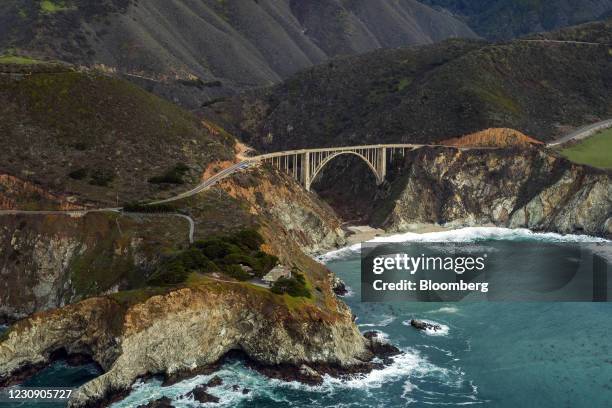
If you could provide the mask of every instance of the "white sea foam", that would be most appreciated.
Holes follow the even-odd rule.
[[[289,398],[284,390],[291,389],[303,392],[332,396],[336,393],[343,395],[349,390],[364,391],[368,398],[387,384],[398,381],[403,381],[403,398],[408,401],[416,401],[410,394],[414,392],[421,392],[417,386],[412,384],[410,380],[419,381],[434,378],[441,383],[454,388],[454,384],[464,382],[464,373],[450,368],[443,368],[432,363],[417,350],[410,348],[404,348],[402,353],[391,358],[392,362],[383,368],[366,373],[358,374],[345,378],[336,378],[325,374],[322,385],[311,386],[296,382],[287,382],[280,380],[267,378],[237,362],[228,363],[220,370],[213,374],[197,376],[163,388],[160,380],[139,381],[133,386],[130,395],[123,400],[113,404],[112,408],[131,408],[165,396],[172,400],[172,404],[178,408],[191,408],[195,406],[209,406],[232,407],[255,398],[263,398],[272,400],[284,406],[304,406]],[[207,383],[215,374],[223,378],[223,385],[211,388],[206,391],[220,399],[218,404],[200,404],[184,396],[198,385]],[[358,401],[354,403],[345,403],[346,407],[361,406]],[[242,393],[243,387],[252,390],[246,395]],[[385,333],[379,332],[379,336],[383,339],[389,338]],[[239,385],[241,389],[233,390],[233,384]],[[310,400],[315,401],[318,397],[312,395]]]
[[[457,307],[453,306],[446,306],[442,307],[439,307],[441,308],[434,310],[426,312],[428,313],[441,313],[454,314],[458,312],[459,310]]]
[[[385,327],[392,323],[396,318],[397,317],[387,315],[383,315],[383,320],[377,323],[363,323],[357,325],[360,327]]]
[[[432,320],[420,319],[422,321],[433,325],[437,325],[441,328],[437,330],[430,328],[421,331],[427,335],[434,336],[447,336],[450,330],[448,326],[444,324],[433,321]],[[411,326],[411,320],[406,320],[401,323],[406,326]]]
[[[321,388],[348,388],[352,389],[375,388],[379,388],[388,383],[412,376],[421,377],[427,375],[437,375],[443,377],[447,377],[449,373],[447,369],[432,364],[417,351],[413,349],[405,349],[402,353],[392,358],[393,362],[381,369],[372,371],[368,373],[355,375],[346,379],[333,377],[326,375],[324,378],[324,382]]]
[[[350,298],[354,296],[355,294],[355,293],[351,287],[345,284],[346,294],[340,296],[343,298]]]
[[[446,231],[425,233],[414,233],[410,232],[386,236],[380,236],[366,242],[392,242],[396,243],[405,242],[475,242],[483,240],[530,241],[557,242],[610,242],[602,238],[585,235],[568,234],[564,235],[556,233],[541,233],[522,228],[514,229],[495,227],[467,227],[458,229]],[[316,258],[320,261],[324,263],[337,259],[343,259],[354,254],[359,253],[361,247],[360,243],[331,251]]]

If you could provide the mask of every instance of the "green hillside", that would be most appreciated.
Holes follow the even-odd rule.
[[[39,62],[13,64],[15,59],[4,58],[11,64],[0,64],[0,97],[0,142],[4,148],[0,159],[0,171],[24,179],[51,191],[72,193],[86,199],[105,202],[126,201],[167,194],[159,190],[185,189],[174,180],[170,183],[148,183],[149,179],[161,176],[180,166],[182,182],[189,183],[196,182],[207,164],[214,160],[233,158],[233,140],[221,134],[215,136],[192,114],[129,83],[94,71],[78,72],[69,67]]]
[[[441,0],[423,0],[422,2],[434,7],[439,7],[447,10],[468,23],[472,29],[485,38],[494,39],[507,39],[535,32],[554,30],[566,26],[573,25],[604,18],[612,13],[612,2],[596,0]]]
[[[263,150],[347,144],[361,144],[383,142],[430,142],[463,135],[489,128],[510,127],[546,142],[560,133],[563,126],[577,126],[612,116],[612,47],[599,45],[564,44],[515,40],[507,43],[492,44],[476,41],[450,40],[436,45],[401,49],[383,50],[356,57],[344,58],[301,72],[279,85],[214,107],[210,114],[225,116],[228,121],[239,121],[245,140]],[[612,21],[608,21],[604,27],[609,33],[612,29]],[[590,31],[592,26],[585,26],[580,31]]]
[[[612,169],[612,129],[608,129],[566,148],[561,150],[561,154],[576,163],[585,164],[595,167],[606,169]]]

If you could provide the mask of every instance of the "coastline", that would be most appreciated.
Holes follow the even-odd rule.
[[[471,242],[475,240],[490,239],[523,239],[527,238],[537,240],[542,239],[553,240],[559,242],[612,242],[611,240],[601,237],[582,234],[562,234],[555,232],[533,231],[526,228],[514,228],[500,227],[490,224],[479,226],[444,225],[421,223],[413,223],[403,232],[392,232],[367,226],[355,226],[351,228],[358,228],[359,234],[349,235],[346,239],[346,245],[323,252],[312,254],[313,258],[324,265],[329,261],[351,253],[359,252],[363,242],[407,242],[411,241],[426,242]]]
[[[380,228],[375,228],[368,225],[357,225],[346,227],[346,231],[350,232],[351,234],[347,236],[346,241],[348,245],[358,244],[369,241],[377,237],[383,237],[406,233],[413,233],[422,234],[427,233],[448,231],[454,229],[453,227],[440,225],[433,223],[413,223],[408,226],[405,231],[398,233],[390,232]]]

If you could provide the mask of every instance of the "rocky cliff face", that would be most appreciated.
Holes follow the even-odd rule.
[[[146,278],[145,274],[157,260],[163,250],[188,242],[188,224],[183,221],[177,222],[172,217],[156,216],[142,217],[103,213],[91,213],[83,216],[53,215],[1,215],[0,221],[0,320],[11,320],[24,317],[32,313],[57,307],[100,293],[119,290]]]
[[[314,251],[343,243],[340,222],[327,207],[305,192],[287,176],[261,168],[228,179],[218,187],[194,198],[188,209],[196,221],[196,238],[256,224],[266,239],[263,249],[278,256],[282,263],[302,270],[313,293],[309,298],[274,294],[270,290],[252,284],[195,273],[179,286],[149,288],[137,284],[138,289],[128,290],[135,277],[145,280],[148,268],[134,268],[141,263],[155,263],[155,255],[185,244],[187,226],[161,216],[156,220],[141,216],[93,213],[83,217],[53,216],[7,216],[3,221],[2,273],[7,279],[0,291],[4,314],[8,317],[30,316],[13,324],[0,343],[0,384],[12,381],[48,364],[58,352],[90,357],[102,367],[104,374],[86,384],[73,395],[71,406],[92,406],[123,392],[139,377],[160,374],[171,380],[209,367],[230,351],[239,350],[258,366],[287,365],[318,376],[317,372],[370,369],[372,342],[361,335],[349,310],[332,292],[332,277],[327,269],[304,254],[300,248]]]
[[[265,365],[289,364],[298,367],[304,364],[315,367],[320,364],[342,368],[357,367],[373,357],[366,347],[367,342],[352,321],[350,310],[342,303],[330,298],[331,303],[323,307],[310,300],[293,301],[265,290],[252,289],[246,284],[219,282],[205,277],[187,287],[162,295],[155,296],[129,307],[111,298],[92,298],[65,308],[35,315],[14,325],[0,346],[0,378],[5,379],[29,367],[44,365],[55,350],[63,349],[70,354],[78,353],[88,355],[100,364],[106,373],[81,387],[72,397],[70,406],[79,407],[103,401],[109,396],[127,390],[138,377],[162,373],[168,378],[198,371],[216,362],[229,350],[240,350],[255,362]]]
[[[304,251],[311,254],[320,252],[343,245],[345,241],[345,235],[341,227],[342,222],[328,205],[307,192],[292,179],[283,173],[263,170],[257,170],[249,176],[240,175],[227,180],[222,184],[222,188],[236,198],[249,204],[249,212],[256,214],[272,223],[268,240],[276,241],[276,247],[281,253],[287,246],[287,242],[295,243]],[[283,239],[278,239],[280,234],[284,235]],[[295,255],[287,253],[287,258]]]
[[[411,223],[420,222],[448,223],[452,225],[481,225],[490,223],[508,227],[524,227],[534,230],[556,231],[562,233],[583,233],[592,235],[611,236],[612,198],[612,186],[610,174],[580,165],[573,164],[540,148],[500,150],[484,152],[438,148],[434,149],[422,149],[409,153],[406,158],[406,168],[401,176],[393,182],[386,199],[379,203],[379,208],[374,218],[382,225],[393,232],[407,229]]]

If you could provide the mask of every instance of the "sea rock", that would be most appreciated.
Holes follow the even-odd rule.
[[[380,333],[376,331],[369,331],[364,333],[364,337],[369,340],[368,346],[369,350],[376,356],[383,359],[383,360],[396,355],[400,354],[400,350],[394,346],[384,339],[380,337]]]
[[[195,401],[202,403],[219,403],[219,398],[210,394],[206,391],[208,386],[204,385],[199,385],[191,391],[185,396],[189,397],[193,397]]]
[[[323,380],[321,375],[317,371],[304,364],[300,366],[299,373],[302,378],[301,382],[305,383],[314,384],[321,384]]]
[[[347,294],[348,292],[345,282],[336,276],[332,274],[332,289],[335,294],[339,296],[343,296]]]
[[[223,384],[223,380],[218,376],[215,375],[212,379],[208,381],[207,386],[208,387],[215,387],[219,386]]]
[[[442,329],[440,325],[436,324],[433,324],[419,320],[415,319],[411,319],[410,321],[410,325],[415,328],[421,330],[430,330],[437,331]]]
[[[170,403],[172,402],[169,398],[165,397],[156,400],[148,403],[148,404],[139,405],[137,408],[174,408],[174,406]]]

